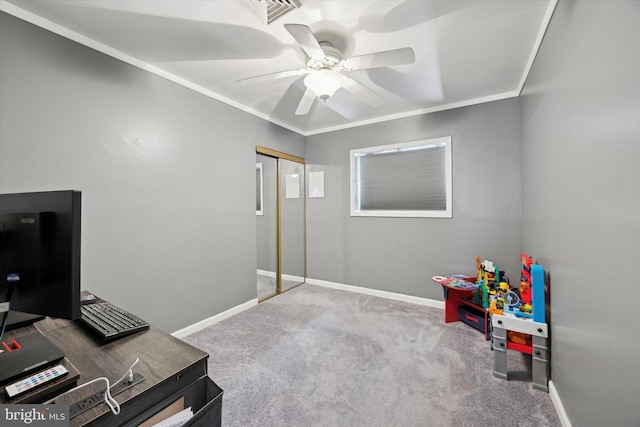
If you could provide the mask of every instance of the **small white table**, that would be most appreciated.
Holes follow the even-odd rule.
[[[492,314],[493,341],[492,346],[494,353],[494,376],[504,379],[508,379],[507,370],[507,331],[512,331],[519,332],[531,335],[532,339],[532,380],[534,388],[548,392],[548,375],[549,371],[548,360],[548,327],[547,323],[543,323],[535,322],[531,319]]]

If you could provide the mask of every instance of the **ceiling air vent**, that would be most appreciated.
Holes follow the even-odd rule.
[[[270,24],[277,19],[283,16],[287,13],[301,6],[300,0],[244,0],[247,5],[251,8],[252,12],[262,20],[268,24]]]

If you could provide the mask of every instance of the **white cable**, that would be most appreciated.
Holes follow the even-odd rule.
[[[134,362],[121,378],[114,382],[114,383],[111,387],[111,388],[115,387],[115,385],[119,384],[124,378],[128,376],[129,377],[128,381],[131,383],[133,380],[133,374],[132,370],[134,366],[138,363],[139,359],[138,357]]]
[[[118,403],[112,396],[110,391],[115,385],[120,383],[125,377],[129,376],[129,382],[132,382],[133,378],[133,374],[132,370],[134,366],[138,363],[139,359],[137,357],[134,362],[120,379],[119,379],[111,386],[109,380],[105,377],[100,377],[82,384],[59,395],[43,403],[48,404],[67,394],[80,389],[88,385],[96,382],[102,380],[104,380],[107,384],[104,396],[105,402],[109,407],[114,414],[117,415],[120,413],[120,407]]]
[[[110,385],[109,380],[105,377],[99,377],[87,382],[80,385],[57,396],[43,403],[44,404],[48,404],[67,394],[80,389],[88,385],[96,382],[102,380],[106,382],[107,386],[104,397],[105,398],[105,402],[110,408],[112,412],[117,416],[120,412],[120,406],[111,395],[110,390]]]

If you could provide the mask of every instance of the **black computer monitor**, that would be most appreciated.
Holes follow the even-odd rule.
[[[81,218],[81,192],[70,190],[11,194],[0,194],[0,303],[5,302],[10,295],[10,311],[8,329],[22,325],[26,322],[36,320],[38,315],[75,320],[81,316],[80,277]]]

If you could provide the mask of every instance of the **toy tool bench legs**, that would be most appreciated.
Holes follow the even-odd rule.
[[[534,388],[548,392],[548,325],[544,323],[535,322],[529,319],[524,319],[492,314],[493,339],[494,365],[494,376],[507,380],[507,352],[509,345],[507,338],[507,331],[514,331],[532,335],[532,380]]]

